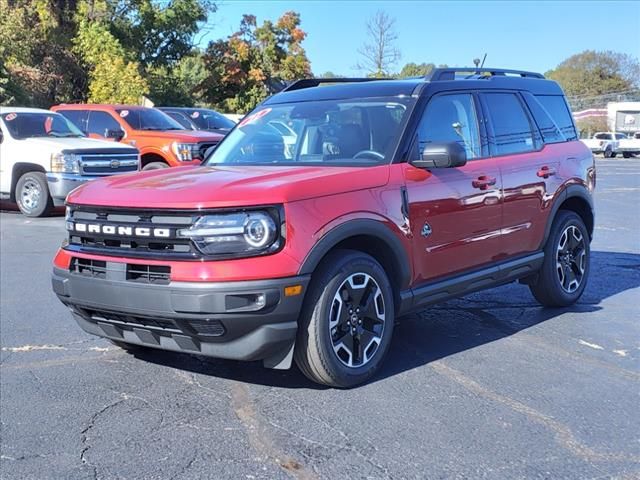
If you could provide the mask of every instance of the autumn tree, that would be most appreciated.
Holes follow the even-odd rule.
[[[282,88],[285,82],[305,77],[311,76],[310,65],[302,44],[307,34],[300,28],[300,15],[295,12],[286,12],[274,23],[268,20],[258,27],[256,16],[250,15],[243,15],[239,30],[227,38],[211,42],[205,52],[204,59],[208,75],[202,85],[202,90],[206,100],[221,109],[233,112],[246,112],[252,109],[270,94]]]
[[[395,28],[395,19],[380,9],[367,21],[366,26],[367,40],[358,50],[361,60],[356,66],[357,70],[365,71],[369,76],[380,77],[390,76],[401,56],[400,51],[396,46],[396,42],[398,38]]]
[[[640,88],[640,66],[638,59],[625,54],[608,51],[598,51],[588,50],[572,56],[562,62],[554,69],[544,75],[558,82],[568,96],[594,96]]]

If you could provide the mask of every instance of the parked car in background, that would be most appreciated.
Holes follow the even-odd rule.
[[[624,158],[630,158],[636,155],[640,155],[640,132],[637,132],[627,138],[623,138],[618,141],[617,152],[622,154]]]
[[[70,105],[65,104],[52,107],[52,110],[63,114],[84,132],[91,136],[110,139],[137,147],[141,155],[141,166],[144,171],[174,166],[199,165],[204,158],[207,150],[220,142],[224,135],[212,132],[187,130],[180,124],[163,112],[153,108],[125,105],[78,104]]]
[[[235,126],[235,122],[223,115],[213,110],[204,108],[172,107],[156,107],[165,113],[182,125],[185,129],[192,130],[202,130],[215,132],[225,135]]]
[[[87,181],[106,176],[138,170],[140,161],[138,150],[132,146],[88,138],[62,115],[42,109],[9,107],[0,107],[0,197],[16,202],[21,212],[30,217],[44,216],[55,206],[63,205],[65,198],[70,191]]]
[[[582,139],[581,141],[590,148],[593,154],[603,154],[605,158],[614,158],[617,154],[619,140],[627,138],[625,134],[613,132],[596,132],[591,139]]]

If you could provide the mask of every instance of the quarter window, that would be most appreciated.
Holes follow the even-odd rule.
[[[484,97],[493,129],[493,141],[495,155],[504,155],[531,151],[535,149],[531,124],[522,104],[516,94],[510,93],[485,93]]]
[[[452,95],[443,95],[432,98],[426,108],[418,128],[418,147],[420,156],[428,144],[435,143],[459,143],[466,151],[467,158],[472,159],[480,156],[480,145],[477,118],[472,94],[454,94]]]
[[[567,140],[573,140],[577,139],[577,136],[572,118],[566,102],[562,95],[536,95],[536,97],[560,129]]]
[[[566,140],[559,128],[542,105],[538,101],[535,97],[529,93],[524,93],[523,95],[534,119],[542,136],[543,143],[554,143],[565,142]]]

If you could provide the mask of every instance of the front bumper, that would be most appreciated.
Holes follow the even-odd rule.
[[[55,267],[52,276],[52,286],[59,299],[68,306],[79,325],[88,333],[128,343],[168,350],[236,360],[262,360],[268,368],[286,368],[290,366],[297,329],[297,322],[304,295],[284,296],[284,287],[302,284],[303,294],[309,282],[309,276],[253,281],[217,283],[183,282],[171,282],[165,285],[142,283],[124,279],[124,270],[118,267],[125,264],[107,262],[106,278],[96,278]]]
[[[46,175],[49,191],[55,206],[62,206],[69,192],[86,182],[104,177],[64,173],[47,173]]]

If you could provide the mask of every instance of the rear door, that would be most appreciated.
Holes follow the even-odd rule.
[[[417,283],[426,282],[483,266],[492,263],[500,252],[501,207],[500,198],[501,185],[499,172],[494,159],[488,157],[481,141],[483,129],[478,117],[479,106],[475,95],[470,92],[434,95],[428,102],[417,129],[417,147],[411,155],[419,158],[425,146],[431,143],[457,142],[466,149],[468,162],[465,166],[454,168],[433,168],[429,170],[418,169],[407,163],[404,172],[409,208],[410,227],[413,239],[413,257]]]
[[[562,147],[563,143],[554,144],[551,140],[555,135],[562,143],[565,139],[550,119],[544,127],[548,140],[546,144],[527,106],[525,98],[518,92],[492,92],[483,92],[480,96],[487,127],[490,153],[494,158],[501,173],[503,188],[503,221],[501,239],[501,258],[515,257],[536,251],[540,246],[554,194],[561,184],[560,171],[560,162],[567,153]],[[536,102],[538,108],[543,108]]]

